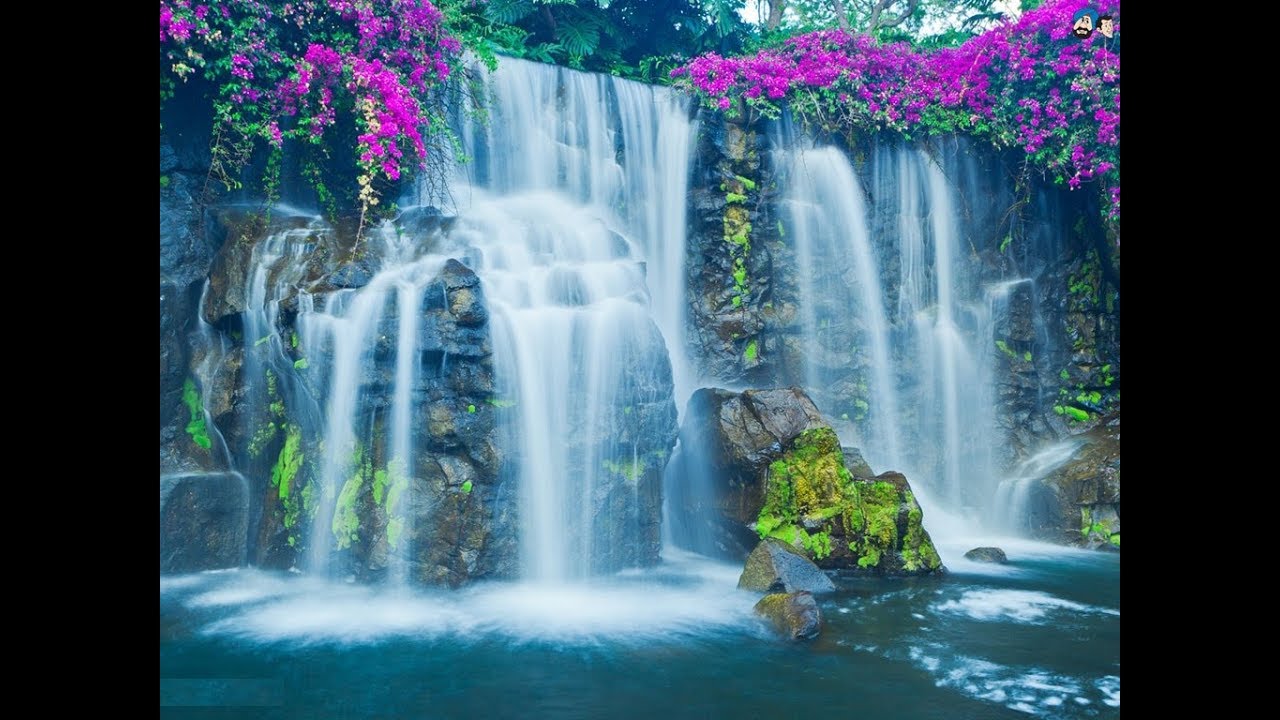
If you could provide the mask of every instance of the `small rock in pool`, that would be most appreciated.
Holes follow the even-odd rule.
[[[1005,552],[1000,547],[977,547],[965,553],[964,557],[969,560],[977,562],[982,562],[1004,564],[1008,562]]]
[[[804,591],[791,593],[775,593],[767,595],[760,600],[754,608],[756,613],[770,620],[778,631],[793,641],[810,640],[817,637],[821,631],[822,621],[821,613],[811,592]]]

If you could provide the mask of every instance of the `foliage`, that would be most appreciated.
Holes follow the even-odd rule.
[[[191,436],[193,443],[207,451],[211,449],[211,439],[208,433],[202,400],[200,395],[193,381],[188,377],[183,386],[182,401],[189,411],[190,419],[184,430]]]
[[[237,174],[259,142],[280,149],[287,138],[318,147],[344,116],[354,125],[360,204],[363,212],[378,204],[379,183],[398,180],[404,170],[425,166],[428,149],[422,131],[432,123],[431,90],[448,79],[461,56],[462,45],[444,28],[442,12],[429,0],[243,0],[236,2],[202,4],[197,0],[160,0],[161,99],[175,85],[199,73],[216,88],[212,173],[234,188]]]
[[[742,52],[754,31],[738,14],[744,0],[490,0],[486,3],[469,0],[442,0],[439,4],[451,28],[455,28],[464,46],[475,51],[491,69],[498,53],[587,70],[603,72],[649,82],[666,82],[672,69],[691,56],[707,51]]]
[[[1105,47],[1101,34],[1082,41],[1070,34],[1070,15],[1080,4],[1074,0],[1051,0],[1040,7],[972,39],[957,48],[915,49],[904,43],[879,44],[873,37],[831,29],[792,37],[780,47],[737,58],[710,52],[671,72],[678,84],[700,95],[708,106],[736,114],[739,100],[752,112],[776,118],[784,103],[804,121],[826,132],[887,131],[910,137],[963,132],[984,138],[999,148],[1021,148],[1030,167],[1074,190],[1090,182],[1101,192],[1108,222],[1119,223],[1119,187],[1120,57]]]

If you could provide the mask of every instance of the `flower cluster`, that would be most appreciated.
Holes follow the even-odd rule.
[[[200,4],[198,0],[160,0],[160,42],[162,57],[162,83],[168,70],[182,80],[198,69],[217,86],[220,94],[216,109],[218,117],[246,136],[260,138],[279,148],[287,137],[319,144],[341,113],[351,113],[359,132],[356,151],[362,171],[361,186],[368,189],[376,175],[395,181],[406,168],[406,160],[425,166],[427,151],[422,132],[428,124],[427,98],[431,88],[447,80],[461,55],[461,43],[444,30],[442,13],[428,0],[237,0],[233,2]],[[363,193],[367,204],[377,203],[372,193]]]
[[[1023,149],[1032,165],[1073,190],[1088,181],[1100,181],[1109,221],[1119,221],[1119,181],[1120,59],[1099,32],[1083,42],[1071,34],[1071,15],[1084,4],[1081,0],[1049,0],[1043,6],[954,48],[923,52],[901,43],[881,45],[869,37],[836,30],[814,32],[789,39],[784,45],[746,57],[702,56],[671,72],[677,83],[700,94],[709,106],[730,111],[738,99],[768,116],[776,115],[784,103],[794,112],[830,131],[855,127],[892,130],[907,136],[963,132],[985,137],[997,146]],[[1111,0],[1107,8],[1118,15],[1119,0]]]

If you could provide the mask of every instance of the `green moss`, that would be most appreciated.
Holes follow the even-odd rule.
[[[292,331],[291,334],[290,344],[292,348],[296,349],[299,345],[299,337],[296,331]]]
[[[331,526],[339,550],[346,549],[359,539],[360,521],[357,504],[369,467],[368,463],[360,463],[354,468],[353,473],[345,482],[338,496]]]
[[[470,494],[473,488],[473,484],[471,480],[465,480],[461,487],[461,491],[465,494]]]
[[[636,484],[645,471],[645,463],[642,457],[637,459],[630,459],[620,462],[616,462],[609,460],[604,460],[602,464],[607,471],[613,474],[618,475],[624,478],[631,484]]]
[[[300,358],[294,362],[294,366],[295,370],[303,370],[309,368],[309,361],[305,358]]]
[[[755,181],[740,175],[736,175],[735,178],[742,186],[747,191],[754,191],[757,186]]]
[[[1029,350],[1024,353],[1023,359],[1027,362],[1031,362],[1033,358],[1032,354]]]
[[[1120,533],[1112,533],[1109,539],[1110,543],[1116,547],[1120,547]]]
[[[304,453],[301,447],[301,430],[297,425],[291,424],[287,426],[285,440],[271,472],[271,485],[277,488],[277,493],[285,511],[283,521],[285,528],[291,528],[297,523],[299,515],[306,498],[300,496],[297,479],[304,460]]]
[[[824,531],[806,536],[803,542],[804,547],[811,552],[816,559],[822,559],[831,555],[831,540],[829,531]]]
[[[853,404],[856,410],[854,420],[859,421],[865,419],[869,412],[869,405],[866,400],[859,398],[853,399]]]
[[[999,247],[999,252],[1004,254],[1012,241],[1011,235],[1006,235]]]
[[[726,203],[744,203],[746,200],[746,195],[730,192],[726,194]]]
[[[1084,422],[1089,420],[1090,416],[1088,412],[1079,408],[1073,406],[1063,405],[1055,405],[1053,409],[1056,414],[1067,416],[1071,420],[1078,422]]]
[[[1070,377],[1068,370],[1065,368],[1060,371],[1059,378],[1064,381],[1069,381]]]
[[[1008,345],[1004,340],[997,340],[995,343],[999,350],[1010,358],[1016,359],[1017,355]]]
[[[741,287],[745,286],[746,278],[746,268],[739,263],[733,273],[736,286]]]
[[[467,408],[468,413],[472,413],[472,414],[476,412],[476,405],[472,404],[469,404]]]
[[[744,353],[744,357],[748,362],[752,362],[756,360],[758,356],[758,345],[756,340],[752,340],[748,344]]]
[[[184,430],[190,435],[193,443],[207,451],[211,449],[211,439],[208,432],[202,400],[193,380],[189,378],[184,381],[182,396],[182,401],[189,411],[190,419]]]
[[[731,303],[734,308],[740,308],[742,304],[742,295],[734,295],[731,299]]]
[[[1081,391],[1076,397],[1077,402],[1084,404],[1089,404],[1098,405],[1101,401],[1102,397],[1100,391],[1095,390],[1087,392]]]
[[[168,187],[171,181],[169,175],[159,175],[159,183],[161,188]]]
[[[516,405],[516,401],[512,400],[507,400],[492,398],[485,401],[492,406],[500,409],[504,409],[513,407]]]
[[[905,495],[906,501],[910,508],[908,512],[908,529],[902,545],[902,553],[905,570],[913,572],[923,568],[935,570],[941,567],[941,560],[933,544],[924,531],[922,523],[922,511],[911,492],[907,491]]]
[[[397,549],[402,538],[405,524],[403,519],[397,517],[390,520],[387,526],[387,538],[389,547],[393,550]]]
[[[273,441],[276,436],[278,431],[278,427],[276,423],[270,421],[259,428],[251,438],[248,449],[251,457],[255,458],[261,455],[264,449]]]
[[[864,552],[860,556],[857,562],[859,566],[865,569],[870,569],[879,566],[882,555],[881,549],[869,543],[863,543]]]

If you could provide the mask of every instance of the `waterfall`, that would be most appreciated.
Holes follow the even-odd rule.
[[[898,469],[903,462],[898,429],[898,391],[891,372],[889,327],[880,280],[880,270],[873,251],[862,189],[845,154],[833,146],[816,147],[793,139],[776,145],[785,148],[778,161],[789,181],[785,204],[796,254],[802,333],[807,351],[804,357],[805,386],[822,401],[824,391],[838,380],[833,370],[850,352],[865,356],[870,372],[863,406],[870,431],[857,440],[874,462],[884,469]],[[860,320],[861,331],[829,332],[846,315]],[[818,273],[818,267],[838,268]]]
[[[923,491],[956,512],[988,505],[994,486],[994,328],[992,306],[996,296],[975,286],[966,272],[965,239],[953,188],[935,160],[911,146],[877,144],[863,170],[856,171],[845,151],[797,137],[786,123],[772,136],[774,164],[785,191],[782,201],[786,238],[795,251],[799,333],[805,350],[797,373],[818,404],[878,470],[901,470],[920,483]]]
[[[481,278],[490,309],[499,402],[511,407],[501,415],[519,485],[521,568],[526,578],[560,582],[633,563],[636,550],[612,546],[631,536],[626,528],[644,523],[645,477],[665,467],[667,450],[651,437],[657,416],[674,411],[671,392],[673,366],[677,394],[685,398],[694,388],[685,342],[684,294],[685,212],[693,125],[682,100],[663,88],[506,58],[495,73],[475,68],[483,86],[489,122],[477,126],[462,112],[455,118],[458,134],[477,166],[458,168],[466,190],[451,237]]]

